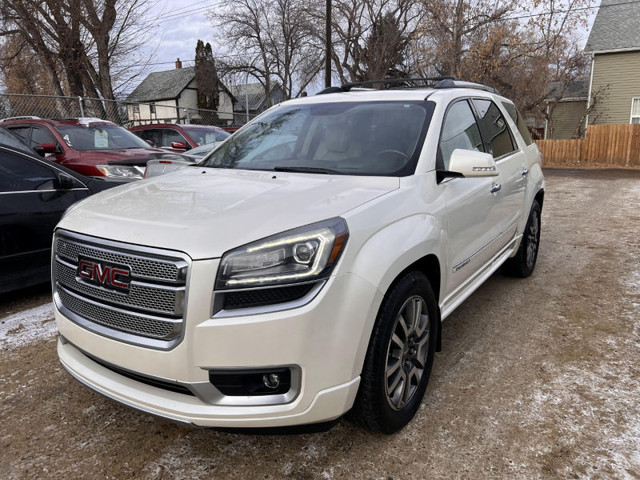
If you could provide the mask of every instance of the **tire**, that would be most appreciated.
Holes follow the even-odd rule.
[[[541,227],[541,209],[538,201],[534,199],[525,228],[520,246],[516,255],[505,262],[504,267],[504,271],[508,274],[516,277],[525,278],[531,275],[535,268],[539,247]]]
[[[348,418],[358,425],[374,432],[393,433],[405,426],[414,416],[420,406],[429,378],[433,362],[439,325],[438,308],[432,289],[426,276],[418,272],[410,272],[400,278],[385,295],[375,323],[364,363],[359,390]],[[404,317],[413,317],[413,321],[407,321]]]

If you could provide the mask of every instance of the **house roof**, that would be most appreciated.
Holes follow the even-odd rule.
[[[186,67],[163,71],[150,73],[126,99],[129,102],[145,102],[177,98],[195,77],[195,67]]]
[[[258,109],[265,100],[264,86],[259,82],[253,83],[231,86],[230,91],[237,100],[234,106],[234,111],[242,112],[246,111],[247,98],[250,111]]]
[[[573,81],[566,84],[562,82],[552,82],[549,86],[547,94],[547,100],[571,101],[586,100],[588,96],[589,84],[589,80],[582,79],[580,80]]]
[[[640,3],[627,0],[602,0],[584,51],[593,53],[623,51],[640,50],[640,16]]]

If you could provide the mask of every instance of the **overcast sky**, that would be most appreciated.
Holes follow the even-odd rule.
[[[198,38],[211,43],[215,50],[213,43],[213,28],[207,16],[207,11],[215,5],[215,1],[209,0],[161,0],[158,5],[162,12],[158,22],[158,38],[152,48],[157,49],[150,51],[152,65],[151,70],[155,71],[173,69],[176,58],[180,58],[186,66],[193,65],[192,61],[195,56],[195,49]]]
[[[162,13],[158,23],[158,35],[157,40],[150,50],[151,62],[150,71],[157,71],[173,69],[176,58],[180,58],[183,62],[183,66],[192,66],[195,55],[195,47],[198,39],[212,43],[214,54],[219,51],[213,37],[214,28],[207,16],[207,11],[215,7],[217,0],[159,0],[157,7]],[[595,16],[596,10],[590,15],[589,30]],[[588,30],[584,31],[583,38],[583,45],[588,35]]]

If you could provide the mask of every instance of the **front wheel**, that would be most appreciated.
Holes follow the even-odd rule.
[[[439,324],[437,304],[428,280],[421,272],[410,272],[399,279],[384,298],[372,333],[362,374],[360,388],[349,417],[357,424],[372,431],[392,433],[402,428],[412,419],[419,407],[426,389],[433,361]]]
[[[530,276],[534,270],[536,264],[539,247],[541,226],[541,209],[537,200],[534,200],[518,251],[516,255],[505,262],[504,269],[510,275],[523,278]]]

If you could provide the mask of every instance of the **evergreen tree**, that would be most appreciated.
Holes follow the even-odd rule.
[[[203,40],[198,40],[195,52],[195,76],[198,90],[197,97],[198,108],[212,110],[217,110],[219,106],[219,93],[221,85],[216,69],[215,61],[210,43],[204,44]]]

